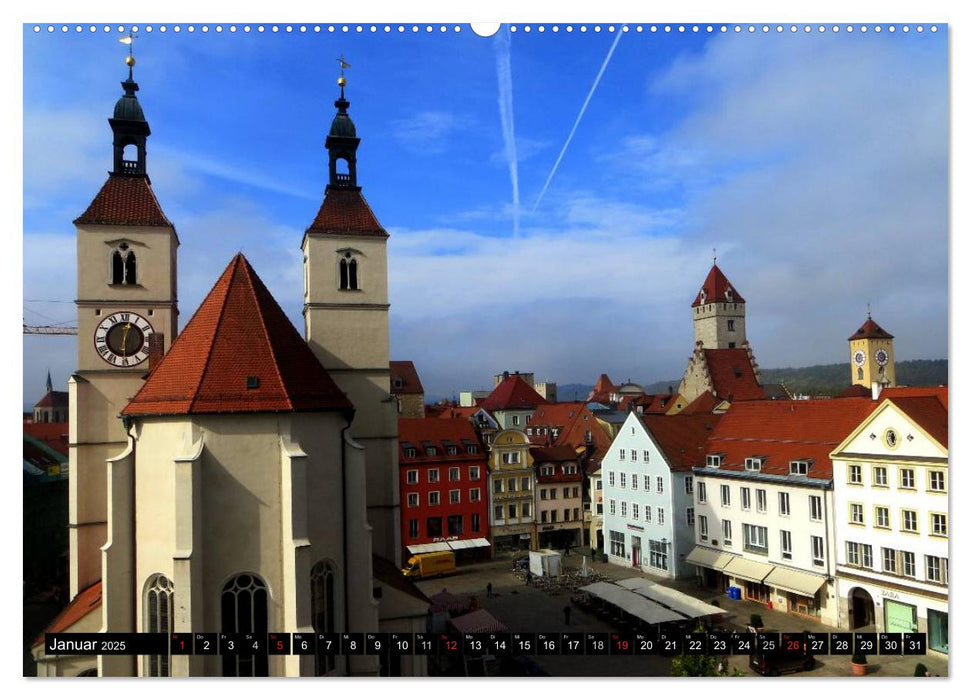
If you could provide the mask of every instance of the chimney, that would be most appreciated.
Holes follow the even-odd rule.
[[[504,371],[503,374],[503,379],[508,379],[509,377],[509,373],[508,371]]]
[[[871,387],[872,400],[876,401],[879,397],[882,389],[880,383],[873,381]]]
[[[161,361],[164,355],[164,333],[154,332],[148,338],[149,343],[148,372],[151,373]]]

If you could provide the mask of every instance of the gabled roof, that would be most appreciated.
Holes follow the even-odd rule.
[[[350,410],[354,407],[333,381],[242,254],[237,254],[167,353],[122,413],[129,416],[296,411]],[[255,378],[257,386],[249,389],[251,378]]]
[[[674,415],[645,415],[639,417],[641,422],[659,447],[672,471],[690,471],[693,466],[704,465],[707,452],[707,441],[723,416],[710,414],[687,415],[683,413]]]
[[[131,176],[111,175],[84,213],[74,221],[75,225],[95,224],[100,225],[160,226],[172,227],[171,223],[164,214],[156,197],[147,176]]]
[[[69,402],[69,392],[55,391],[48,391],[35,405],[35,408],[58,407],[56,408],[67,407]]]
[[[728,348],[724,349],[707,349],[703,351],[714,392],[719,398],[735,401],[744,401],[764,398],[764,393],[756,377],[748,352],[745,348]]]
[[[944,448],[948,448],[948,409],[935,397],[925,396],[923,397],[901,397],[889,398],[890,401],[909,417]]]
[[[606,373],[602,373],[591,391],[588,395],[586,401],[596,401],[605,403],[609,403],[611,399],[611,395],[619,388],[612,382]]]
[[[102,601],[102,583],[100,580],[79,593],[54,619],[34,641],[32,647],[44,644],[44,635],[62,632],[67,630],[90,613],[100,608]]]
[[[844,399],[776,401],[752,401],[735,403],[722,418],[707,443],[707,454],[723,454],[721,470],[742,472],[747,457],[762,456],[766,458],[760,474],[789,475],[789,462],[799,460],[810,461],[808,478],[832,479],[832,465],[829,453],[858,427],[874,408],[874,402],[866,398],[846,398]]]
[[[713,265],[695,299],[691,306],[695,307],[705,304],[716,302],[736,302],[741,303],[745,301],[717,265]],[[702,302],[702,290],[706,296]]]
[[[937,386],[935,387],[889,387],[883,390],[880,395],[880,399],[888,398],[919,397],[923,396],[936,397],[947,411],[948,405],[948,386]]]
[[[499,410],[529,410],[548,403],[547,401],[532,388],[518,375],[513,374],[507,377],[494,389],[492,393],[477,405],[490,411]]]
[[[390,361],[391,389],[391,393],[396,395],[415,394],[423,394],[424,390],[416,369],[412,361]],[[400,380],[402,386],[396,386],[396,380]]]
[[[388,234],[379,223],[360,190],[331,188],[326,191],[324,199],[314,220],[306,230],[306,233],[319,233],[371,235],[387,238]]]
[[[851,341],[858,339],[893,339],[892,335],[888,333],[869,317],[862,326],[852,335],[847,339]]]
[[[685,407],[679,415],[711,414],[713,410],[720,402],[718,398],[714,396],[711,391],[706,390]]]
[[[534,429],[543,426],[560,428],[559,433],[551,445],[560,446],[568,446],[575,451],[582,448],[590,448],[583,469],[597,468],[611,443],[610,435],[594,414],[586,406],[584,402],[566,402],[540,406],[533,413],[530,420],[530,428]],[[586,435],[589,430],[591,441],[587,442]]]

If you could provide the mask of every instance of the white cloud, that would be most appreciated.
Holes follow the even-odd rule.
[[[407,149],[427,153],[442,153],[449,149],[449,139],[462,132],[474,128],[476,122],[469,117],[442,110],[423,110],[407,118],[395,120],[390,123],[395,137],[401,145]]]

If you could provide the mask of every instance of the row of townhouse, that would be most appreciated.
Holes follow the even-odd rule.
[[[947,653],[948,513],[947,388],[887,388],[878,397],[801,401],[753,401],[736,403],[723,415],[629,416],[603,461],[604,528],[610,561],[662,577],[696,577],[703,585],[722,591],[736,586],[744,598],[841,628],[927,632],[929,648]]]

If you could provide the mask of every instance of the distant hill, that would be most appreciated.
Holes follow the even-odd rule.
[[[783,383],[794,395],[834,395],[847,388],[850,382],[850,372],[848,362],[795,368],[760,369],[762,383]],[[948,359],[900,361],[896,363],[897,382],[901,385],[920,386],[948,385]],[[560,401],[584,400],[594,385],[576,384],[558,385],[558,397]],[[676,390],[680,383],[680,378],[642,385],[648,394],[667,394],[670,387]]]

